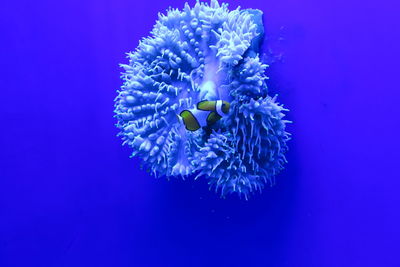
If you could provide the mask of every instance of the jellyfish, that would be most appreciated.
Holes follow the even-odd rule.
[[[157,177],[192,177],[207,179],[209,186],[223,197],[233,193],[247,198],[250,194],[261,190],[268,184],[274,184],[274,178],[283,168],[286,162],[285,154],[288,149],[287,143],[290,135],[285,130],[288,121],[284,119],[286,109],[277,101],[277,97],[268,95],[267,77],[265,73],[268,67],[260,58],[260,48],[264,33],[261,11],[256,9],[243,9],[228,10],[228,4],[220,4],[215,0],[211,0],[210,4],[198,1],[192,8],[186,3],[183,10],[170,8],[165,15],[161,13],[149,37],[142,39],[135,51],[128,53],[129,63],[120,65],[125,69],[122,75],[123,84],[115,100],[115,115],[123,144],[129,145],[133,151],[133,155],[141,158],[146,169]]]

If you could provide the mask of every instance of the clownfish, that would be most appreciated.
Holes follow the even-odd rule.
[[[205,100],[197,103],[196,108],[189,110],[184,110],[180,113],[178,117],[184,124],[186,129],[190,131],[195,131],[203,127],[207,126],[209,127],[215,123],[224,116],[225,116],[229,113],[230,105],[227,101],[220,100],[214,101],[209,101]]]

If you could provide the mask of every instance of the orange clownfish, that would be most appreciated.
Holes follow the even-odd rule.
[[[195,131],[203,127],[207,126],[211,126],[224,116],[225,116],[229,113],[230,105],[227,101],[220,100],[214,101],[210,101],[204,100],[197,104],[196,108],[189,110],[183,110],[178,117],[182,121],[188,131]]]

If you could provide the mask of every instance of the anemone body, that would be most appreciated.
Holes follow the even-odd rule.
[[[198,2],[192,9],[187,3],[183,10],[171,9],[164,15],[160,14],[150,37],[142,39],[136,51],[128,53],[129,63],[121,66],[126,70],[122,76],[124,83],[116,99],[115,109],[117,124],[124,143],[133,148],[133,155],[142,158],[149,171],[158,176],[187,176],[193,174],[208,179],[210,186],[220,191],[222,196],[235,192],[246,197],[249,193],[262,189],[267,182],[273,183],[273,177],[282,169],[285,162],[286,143],[289,138],[285,131],[284,108],[268,95],[265,71],[268,66],[261,62],[258,54],[263,34],[262,11],[249,9],[229,11],[227,4],[220,5],[216,0],[209,4]],[[209,129],[201,129],[195,132],[188,132],[176,116],[183,110],[192,108],[201,100],[223,100],[231,103],[230,113]]]

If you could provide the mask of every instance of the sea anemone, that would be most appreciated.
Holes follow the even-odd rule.
[[[222,197],[232,192],[246,197],[252,192],[262,189],[267,182],[272,184],[274,176],[283,168],[289,135],[285,130],[284,108],[268,95],[265,71],[268,66],[260,62],[259,49],[264,32],[261,11],[250,9],[229,11],[227,4],[219,4],[216,0],[212,0],[210,4],[197,2],[192,9],[187,3],[182,11],[170,8],[165,16],[161,14],[152,31],[152,36],[141,40],[135,52],[128,53],[129,63],[121,66],[126,70],[122,76],[124,82],[116,99],[115,110],[118,127],[124,143],[133,148],[133,156],[141,157],[149,171],[157,176],[179,176],[183,177],[195,174],[208,180],[210,185],[221,192]],[[230,104],[229,112],[216,123],[192,132],[187,130],[179,116],[182,111],[196,108],[197,103],[204,100],[213,101],[222,100]]]

